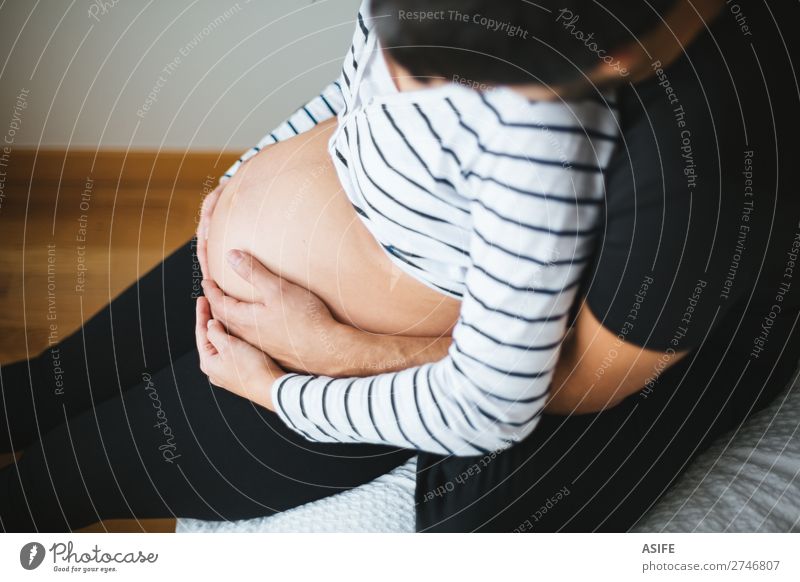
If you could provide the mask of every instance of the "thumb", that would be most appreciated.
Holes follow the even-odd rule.
[[[236,273],[243,279],[252,285],[258,297],[264,302],[269,302],[279,298],[282,281],[281,278],[275,275],[253,256],[243,251],[237,250],[230,250],[226,255],[227,260]]]

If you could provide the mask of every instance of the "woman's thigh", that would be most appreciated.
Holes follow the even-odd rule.
[[[200,274],[192,242],[187,242],[83,324],[79,330],[33,359],[0,367],[3,397],[0,401],[0,451],[20,450],[63,421],[64,415],[72,416],[120,393],[140,380],[141,372],[146,369],[159,370],[167,366],[170,361],[194,349],[194,301],[200,290]]]
[[[19,465],[2,471],[0,490],[9,490],[9,495],[0,498],[0,517],[6,530],[15,531],[76,529],[105,518],[189,517],[216,520],[233,520],[272,514],[365,483],[406,461],[412,453],[377,446],[309,443],[286,428],[276,415],[211,384],[199,369],[196,352],[189,352],[158,373],[141,372],[138,383],[123,394],[62,423],[25,451]]]

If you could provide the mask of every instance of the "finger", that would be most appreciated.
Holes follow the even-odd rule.
[[[207,328],[207,337],[219,354],[224,355],[230,352],[230,350],[236,338],[229,335],[222,324],[216,320],[212,319],[208,321]]]
[[[201,204],[200,215],[196,231],[197,241],[206,240],[210,218],[208,210],[209,199],[213,196],[213,193],[206,195]]]
[[[212,307],[212,311],[215,303],[220,303],[226,295],[219,287],[214,280],[209,278],[201,281],[204,292],[211,303]],[[229,299],[231,299],[235,301],[234,297]]]
[[[225,187],[225,183],[219,183],[208,195],[204,201],[204,210],[208,212],[209,217],[213,212],[221,195],[221,194]]]
[[[221,182],[218,186],[207,195],[204,199],[201,206],[201,216],[197,232],[198,239],[207,239],[210,220],[225,184]]]
[[[198,241],[203,241],[207,239],[208,225],[209,220],[205,213],[205,211],[201,206],[201,215],[199,221],[197,225],[196,233],[196,237]]]
[[[231,250],[226,253],[226,257],[229,263],[238,275],[253,286],[259,298],[266,303],[273,301],[279,298],[282,284],[282,279],[273,273],[259,261],[250,254],[240,250]]]
[[[269,357],[259,349],[247,342],[229,333],[219,321],[211,319],[208,325],[208,337],[219,353],[223,356],[234,357],[234,359],[228,361],[235,361],[235,355],[246,357],[251,356],[250,352],[264,358]]]
[[[225,182],[220,182],[212,191],[207,194],[202,203],[202,211],[205,213],[209,213],[213,212],[213,210],[218,200],[221,193],[224,189],[225,185]]]
[[[209,340],[207,333],[208,322],[210,321],[211,314],[208,302],[205,297],[199,297],[196,302],[196,325],[195,330],[197,347],[202,364],[203,359],[210,355],[215,355],[217,352],[213,345]]]
[[[196,246],[195,251],[197,260],[199,264],[201,273],[203,278],[207,278],[209,275],[207,257],[207,248],[206,239],[201,237],[198,228],[198,233],[196,239]]]
[[[249,320],[246,314],[248,303],[240,301],[225,294],[216,284],[213,280],[203,280],[201,283],[204,293],[210,304],[213,317],[221,320],[226,326],[230,323],[238,324]]]

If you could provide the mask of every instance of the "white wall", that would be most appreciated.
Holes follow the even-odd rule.
[[[359,0],[6,0],[0,11],[0,141],[11,136],[14,146],[39,147],[245,149],[335,77],[353,31]]]

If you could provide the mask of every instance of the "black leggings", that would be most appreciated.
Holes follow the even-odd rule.
[[[102,519],[176,517],[230,520],[269,515],[367,482],[408,460],[414,452],[368,445],[310,443],[286,428],[274,414],[210,384],[199,369],[193,334],[197,263],[188,243],[92,318],[76,333],[29,361],[1,367],[0,451],[25,450],[19,463],[0,470],[0,527],[6,531],[58,531],[80,528]],[[795,333],[778,361],[750,367],[744,373],[735,353],[726,362],[701,352],[669,369],[646,399],[636,395],[605,413],[569,417],[545,416],[529,438],[507,451],[486,457],[446,458],[424,453],[419,456],[416,498],[417,529],[423,531],[621,531],[630,528],[660,496],[696,453],[722,432],[736,426],[780,389],[791,376],[799,348]],[[721,325],[717,333],[722,339],[736,332]]]
[[[18,464],[0,470],[0,526],[6,531],[60,531],[80,528],[105,518],[191,517],[214,520],[230,520],[269,515],[367,482],[405,462],[414,452],[378,446],[309,443],[285,427],[275,414],[212,385],[199,368],[193,332],[196,260],[188,243],[83,325],[81,330],[28,361],[1,367],[3,401],[0,413],[0,451],[25,450]]]

